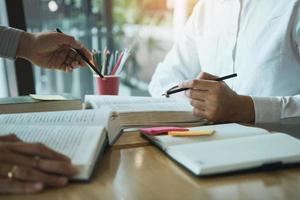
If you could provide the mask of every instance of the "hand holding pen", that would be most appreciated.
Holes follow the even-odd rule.
[[[173,94],[174,94],[191,89],[190,87],[186,87],[177,85],[173,87],[168,90],[167,90],[165,94],[162,95],[168,97]],[[211,77],[212,80],[219,82],[219,81],[223,81],[228,79],[233,78],[237,76],[236,72],[235,74],[233,74],[221,77]]]
[[[73,37],[69,35],[52,32],[48,32],[34,33],[24,32],[21,36],[19,41],[19,45],[16,53],[16,57],[25,59],[41,67],[51,69],[55,69],[62,70],[67,72],[72,70],[77,67],[86,66],[85,62],[81,59],[73,49],[77,48],[82,50],[90,60],[91,56],[89,51],[78,41]]]
[[[91,61],[92,60],[92,56],[91,55],[89,59],[86,55],[87,53],[88,52],[84,52],[84,49],[74,48],[70,48],[74,50],[74,52],[76,52],[79,57],[88,64],[89,67],[98,75],[102,78],[104,77],[98,70]],[[60,33],[64,33],[58,28],[55,30]]]
[[[253,100],[250,96],[240,95],[228,86],[225,82],[221,81],[227,79],[232,78],[238,76],[235,74],[219,78],[210,74],[206,73],[202,73],[199,79],[184,82],[179,86],[182,88],[187,88],[185,94],[193,108],[194,115],[204,118],[211,122],[217,123],[236,122],[249,123],[253,123],[255,119],[255,113]]]

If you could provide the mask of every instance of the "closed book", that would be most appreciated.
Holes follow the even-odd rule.
[[[57,98],[53,100],[53,98],[45,98],[48,96],[43,95],[44,98],[40,99],[38,98],[34,98],[30,96],[20,96],[14,97],[0,98],[0,114],[13,113],[17,113],[38,112],[51,111],[72,110],[78,110],[82,109],[82,103],[80,99],[68,96],[69,97],[64,97],[57,99]]]

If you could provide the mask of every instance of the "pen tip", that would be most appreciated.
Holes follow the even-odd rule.
[[[62,33],[62,31],[58,28],[56,28],[56,30],[57,32]]]

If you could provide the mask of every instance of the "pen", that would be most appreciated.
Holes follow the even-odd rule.
[[[115,54],[111,54],[111,55],[108,67],[108,75],[110,75],[111,74],[114,62],[114,58]]]
[[[106,75],[108,75],[108,71],[110,59],[111,56],[110,51],[107,51],[106,53],[106,57],[105,61],[104,70],[103,74]]]
[[[125,64],[128,59],[130,55],[130,50],[126,49],[125,48],[124,52],[120,65],[116,71],[115,74],[119,74],[122,70],[124,68]]]
[[[87,63],[92,70],[102,78],[104,78],[104,77],[97,69],[88,59],[80,49],[70,48],[72,49],[76,51],[76,52],[81,58],[83,60]],[[60,33],[64,33],[58,28],[56,28],[56,31]]]
[[[178,88],[178,86],[174,86],[176,87],[173,87],[170,89],[164,94],[162,95],[168,97],[172,94],[178,93],[184,91],[191,89],[192,88]],[[232,78],[237,77],[237,74],[235,73],[230,75],[229,75],[217,78],[217,79],[214,80],[217,81],[218,81],[218,82],[226,80]],[[174,89],[177,88],[179,89]]]
[[[122,51],[118,59],[116,64],[113,69],[111,74],[114,75],[115,75],[120,65],[123,58],[124,53]]]
[[[113,67],[116,65],[119,55],[119,51],[117,49],[115,52],[115,56],[114,60]]]

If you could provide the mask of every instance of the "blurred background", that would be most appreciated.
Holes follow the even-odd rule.
[[[149,95],[147,91],[149,81],[158,63],[163,60],[190,14],[197,0],[22,0],[16,2],[21,3],[26,29],[31,32],[36,32],[50,30],[55,30],[56,27],[60,27],[65,33],[73,35],[90,49],[100,50],[107,47],[110,50],[121,50],[125,48],[132,48],[132,54],[125,67],[121,75],[122,84],[120,90],[121,95],[132,95],[145,96]],[[67,73],[42,69],[34,66],[32,71],[33,73],[35,92],[39,94],[58,94],[69,93],[77,97],[95,93],[95,85],[91,71],[87,68],[75,70],[71,73]],[[12,84],[18,78],[12,78],[13,70],[7,69],[10,61],[0,60],[0,96],[13,96],[18,95],[18,88]],[[0,6],[0,16],[1,24],[9,24],[9,18],[10,12],[16,12],[1,1]]]

